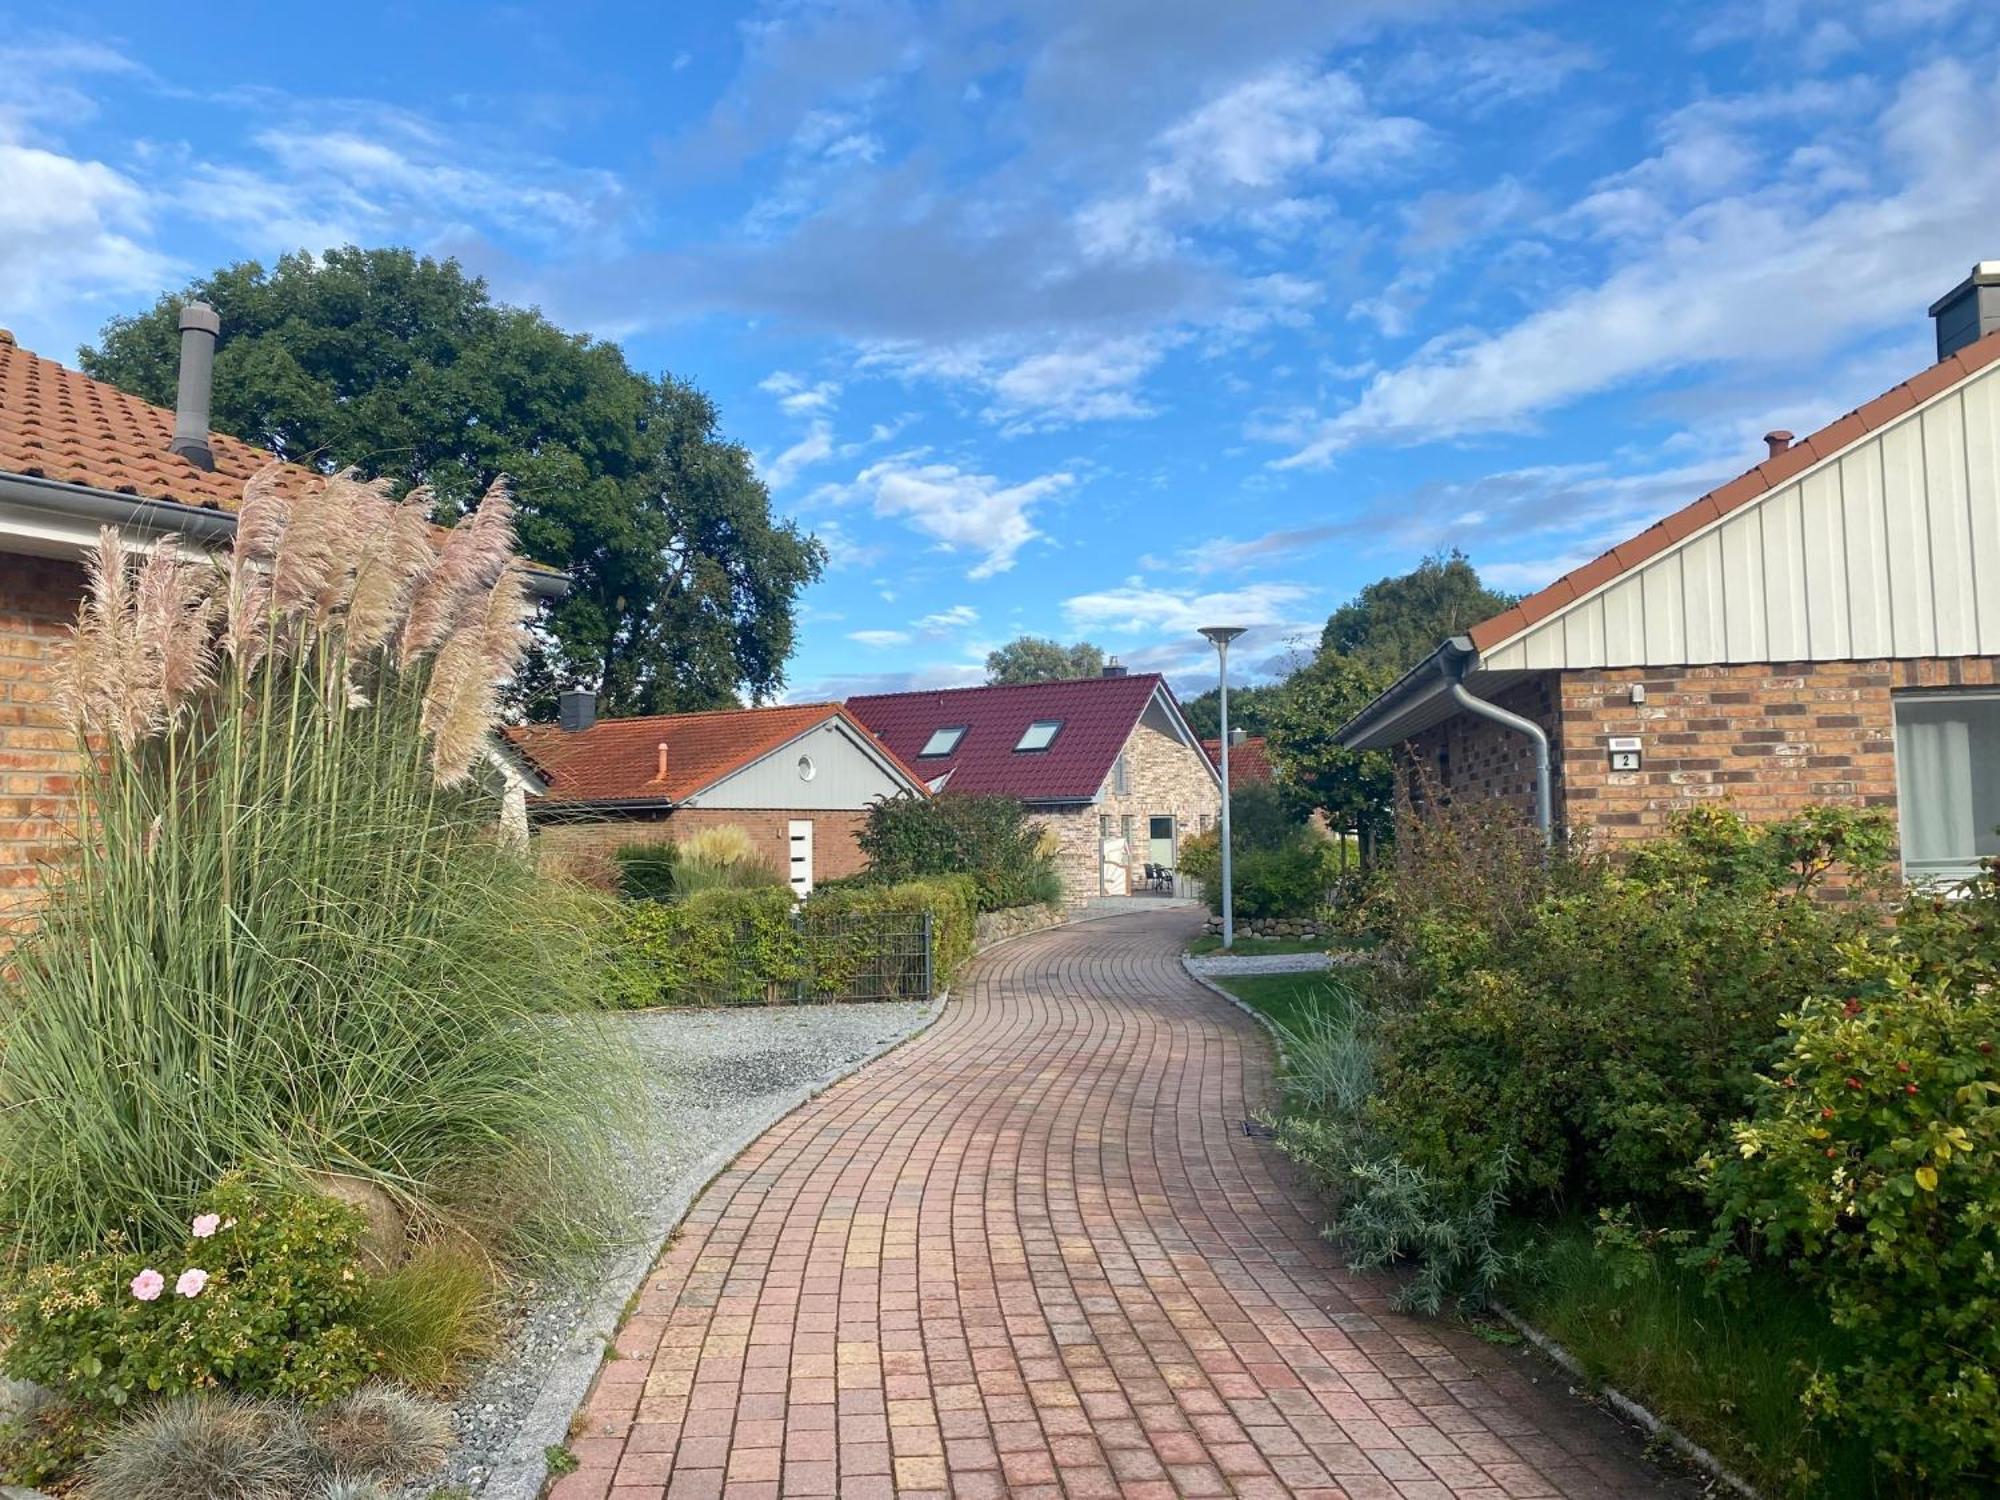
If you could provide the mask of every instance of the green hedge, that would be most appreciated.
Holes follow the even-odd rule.
[[[925,911],[932,917],[932,991],[943,989],[971,955],[977,906],[974,883],[962,875],[882,885],[843,885],[823,890],[798,908],[786,887],[708,890],[672,903],[638,901],[623,910],[623,948],[606,1001],[621,1007],[758,1004],[922,993],[923,955],[917,927]]]
[[[888,884],[960,874],[972,879],[978,911],[1060,902],[1063,888],[1053,862],[1054,840],[1016,799],[946,793],[927,798],[903,797],[879,800],[870,806],[867,825],[856,838],[869,863],[867,882]]]

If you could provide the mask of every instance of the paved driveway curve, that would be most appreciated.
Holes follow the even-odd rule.
[[[1185,978],[1176,961],[1190,918],[1165,912],[1087,923],[1014,942],[979,959],[937,1026],[778,1123],[709,1187],[660,1261],[593,1390],[574,1450],[583,1466],[554,1487],[554,1500],[809,1496],[1347,1496],[1351,1497],[1652,1496],[1672,1491],[1609,1418],[1565,1395],[1558,1379],[1531,1384],[1520,1357],[1442,1325],[1392,1314],[1385,1280],[1348,1272],[1270,1146],[1246,1136],[1242,1122],[1270,1099],[1270,1049],[1256,1024]]]

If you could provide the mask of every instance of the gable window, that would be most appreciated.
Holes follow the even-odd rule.
[[[967,725],[940,727],[931,734],[919,752],[919,758],[948,756],[954,752],[965,733]]]
[[[1128,757],[1121,752],[1114,763],[1112,778],[1112,789],[1114,794],[1123,795],[1130,793],[1130,774]]]
[[[1022,734],[1014,749],[1018,752],[1047,750],[1064,724],[1062,720],[1039,720],[1030,724]]]
[[[1974,875],[1982,858],[2000,854],[2000,741],[2000,692],[1923,693],[1900,696],[1894,702],[1899,814],[1904,872],[1912,880],[1958,880]]]

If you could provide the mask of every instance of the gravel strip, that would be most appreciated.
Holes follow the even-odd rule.
[[[1215,954],[1185,957],[1184,963],[1191,972],[1208,976],[1229,975],[1247,975],[1320,971],[1330,968],[1335,960],[1333,954],[1311,953],[1241,956]]]
[[[407,1493],[419,1497],[456,1484],[485,1500],[532,1500],[545,1474],[544,1448],[565,1441],[569,1421],[613,1334],[626,1299],[647,1273],[663,1241],[707,1181],[763,1130],[807,1097],[922,1028],[937,1013],[937,1005],[919,1002],[647,1013],[623,1017],[647,1066],[649,1085],[644,1126],[625,1147],[639,1244],[573,1285],[529,1287],[505,1349],[462,1391],[451,1412],[461,1441],[444,1471],[427,1477]]]

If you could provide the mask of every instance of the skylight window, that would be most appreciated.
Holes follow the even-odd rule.
[[[967,726],[947,726],[935,730],[928,739],[919,753],[920,757],[948,756],[954,752],[966,731]]]
[[[1017,752],[1046,750],[1051,744],[1064,723],[1060,720],[1040,720],[1030,724],[1024,732],[1015,748]]]

